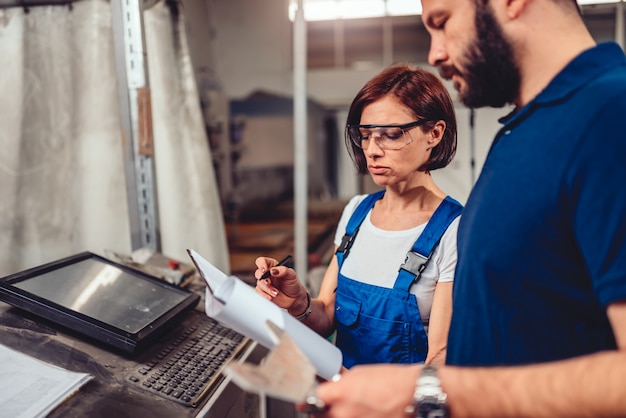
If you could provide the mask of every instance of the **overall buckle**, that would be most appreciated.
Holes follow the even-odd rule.
[[[419,276],[426,266],[429,260],[430,259],[418,253],[410,250],[407,254],[405,261],[399,268],[407,271],[416,276]]]

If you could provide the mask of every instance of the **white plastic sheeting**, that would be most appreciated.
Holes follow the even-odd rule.
[[[144,21],[152,104],[156,172],[162,252],[167,255],[188,261],[186,248],[193,248],[204,257],[223,271],[230,272],[226,236],[211,154],[206,133],[186,37],[182,11],[177,19],[172,19],[168,8],[161,2],[144,13]]]
[[[0,10],[0,276],[85,250],[101,253],[106,249],[130,253],[131,247],[118,92],[109,3],[101,0],[85,0],[73,4],[72,8],[61,6],[32,7],[27,14],[20,8]],[[151,39],[148,45],[154,127],[156,171],[160,216],[162,253],[186,261],[185,248],[192,247],[221,269],[228,272],[228,253],[220,206],[212,165],[182,26],[169,19],[166,8],[158,6],[146,12],[146,32]]]
[[[76,3],[72,11],[67,7],[34,7],[27,14],[20,8],[2,10],[0,20],[0,182],[0,273],[9,273],[85,250],[100,252],[106,248],[121,251],[130,251],[130,239],[119,116],[109,4],[99,1]]]

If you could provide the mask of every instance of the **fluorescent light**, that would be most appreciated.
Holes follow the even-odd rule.
[[[363,18],[380,17],[386,15],[385,0],[303,0],[304,4],[304,20],[311,21]],[[295,17],[295,13],[297,9],[297,0],[291,0],[289,6],[289,17],[292,22]],[[410,0],[413,1],[419,5],[419,0]]]
[[[578,0],[578,4],[582,6],[583,5],[588,5],[603,4],[618,3],[622,0]]]
[[[340,12],[339,7],[336,0],[320,0],[310,1],[310,0],[305,2],[304,8],[305,14],[305,20],[309,21],[322,20],[332,20],[340,18]]]
[[[387,15],[394,16],[421,15],[422,11],[421,1],[393,0],[386,0],[386,9]]]
[[[380,17],[385,15],[385,5],[383,0],[343,0],[338,2],[339,12],[340,17],[344,19]]]
[[[421,1],[417,0],[303,0],[305,14],[304,18],[308,21],[318,21],[342,19],[367,18],[389,16],[400,16],[421,15],[422,12]],[[578,0],[579,6],[618,3],[624,0]],[[289,17],[292,22],[295,17],[295,12],[297,8],[297,0],[290,0],[289,9]]]

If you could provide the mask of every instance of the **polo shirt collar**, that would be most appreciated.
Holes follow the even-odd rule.
[[[499,120],[502,124],[508,124],[525,114],[532,108],[545,104],[550,104],[565,99],[590,82],[601,74],[616,66],[626,64],[626,58],[620,46],[614,42],[604,42],[583,52],[571,61],[548,85],[543,91],[521,109],[516,109]]]

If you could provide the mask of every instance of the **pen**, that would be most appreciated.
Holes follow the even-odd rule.
[[[291,255],[287,255],[286,257],[277,263],[274,267],[279,266],[283,266],[291,260]],[[269,278],[270,274],[270,269],[263,274],[259,280]]]

